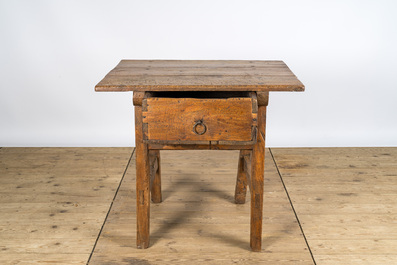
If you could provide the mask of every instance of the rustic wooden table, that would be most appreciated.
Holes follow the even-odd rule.
[[[304,91],[304,86],[282,61],[208,61],[154,60],[123,60],[96,85],[96,91],[133,91],[133,103],[135,107],[136,161],[137,227],[137,248],[145,248],[149,247],[149,230],[150,198],[155,204],[162,201],[161,188],[160,150],[216,149],[231,150],[240,150],[238,165],[235,198],[235,203],[245,203],[247,183],[250,189],[251,199],[251,222],[250,245],[253,251],[261,251],[265,138],[266,110],[268,103],[269,91]]]

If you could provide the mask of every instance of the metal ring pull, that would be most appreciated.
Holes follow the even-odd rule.
[[[204,121],[200,120],[196,122],[193,127],[193,132],[198,135],[203,135],[207,130],[206,125],[202,122]]]

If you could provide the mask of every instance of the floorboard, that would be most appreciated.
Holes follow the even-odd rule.
[[[1,148],[0,153],[0,264],[86,264],[93,249],[95,243],[132,152],[133,148]]]
[[[290,148],[271,149],[273,155],[297,214],[310,248],[317,264],[397,264],[397,148],[378,147],[380,148]]]
[[[397,148],[272,148],[266,152],[263,240],[262,252],[256,253],[249,251],[249,203],[237,205],[232,202],[237,168],[238,151],[162,151],[162,172],[163,204],[151,204],[151,247],[145,250],[138,250],[135,246],[136,221],[135,212],[135,158],[131,156],[134,148],[0,148],[0,264],[87,264],[122,264],[310,264],[324,265],[333,264],[397,264]]]
[[[197,264],[201,263],[210,264],[313,264],[312,260],[294,215],[271,156],[267,153],[265,180],[263,239],[263,248],[261,253],[251,252],[249,248],[249,196],[245,205],[234,205],[234,188],[237,169],[238,151],[161,151],[162,171],[163,203],[151,205],[151,243],[149,249],[141,250],[136,248],[135,188],[135,159],[131,162],[92,256],[90,264]]]

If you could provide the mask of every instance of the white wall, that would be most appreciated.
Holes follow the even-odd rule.
[[[122,59],[250,59],[254,60],[283,59],[306,86],[305,93],[271,93],[268,115],[267,146],[397,146],[397,15],[397,1],[372,1],[247,1],[214,0],[208,1],[19,1],[0,1],[0,146],[134,146],[132,93],[94,93],[94,85]]]

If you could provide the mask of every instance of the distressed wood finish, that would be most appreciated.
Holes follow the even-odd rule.
[[[354,265],[371,264],[397,264],[397,147],[372,147],[365,148],[272,148],[272,152],[294,207],[307,240],[317,264],[334,265],[350,264]]]
[[[237,178],[236,182],[235,195],[235,203],[238,204],[244,204],[246,199],[247,187],[247,185],[250,181],[250,165],[248,168],[246,160],[249,159],[250,161],[251,151],[249,150],[240,150],[238,162]]]
[[[354,265],[371,264],[397,264],[397,233],[395,222],[397,218],[397,147],[357,148],[271,148],[272,153],[282,176],[279,176],[270,152],[266,149],[263,221],[263,251],[259,253],[249,253],[249,222],[250,204],[234,205],[234,183],[230,177],[236,174],[236,162],[239,158],[239,151],[162,151],[162,181],[164,202],[151,207],[151,224],[152,240],[151,247],[143,251],[136,248],[136,199],[135,195],[136,163],[134,155],[126,169],[133,148],[16,148],[2,147],[0,151],[0,264],[86,264],[91,255],[90,264],[234,264],[315,264],[310,255],[310,249],[317,264],[350,264]]]
[[[234,145],[226,144],[228,145],[221,145],[219,144],[215,141],[211,141],[204,144],[191,144],[185,145],[178,143],[180,144],[149,144],[149,149],[152,150],[251,150],[253,145],[253,143],[245,145],[238,144]]]
[[[160,151],[158,150],[151,150],[149,151],[150,163],[150,182],[151,196],[152,202],[157,203],[161,203],[162,201],[161,186],[161,170]]]
[[[132,159],[104,226],[89,264],[196,264],[265,264],[308,265],[313,263],[303,237],[272,159],[266,159],[266,182],[264,196],[265,205],[264,210],[264,251],[260,253],[252,253],[249,249],[249,221],[250,203],[235,205],[233,196],[235,182],[230,179],[235,174],[239,151],[214,151],[210,150],[170,151],[161,151],[162,159],[162,181],[164,202],[151,206],[151,246],[143,251],[135,247],[136,208],[134,208],[135,192],[131,187],[135,182],[135,159]]]
[[[92,251],[97,238],[106,219],[108,211],[130,159],[134,148],[13,148],[5,147],[0,149],[0,264],[86,264]]]
[[[280,61],[205,61],[155,60],[123,60],[95,86],[96,91],[204,91],[304,91],[304,86],[291,71],[284,62]]]
[[[258,110],[258,130],[257,141],[252,151],[251,162],[251,180],[250,184],[251,200],[251,236],[250,245],[253,251],[261,251],[262,222],[263,202],[263,195],[264,163],[265,133],[266,106],[260,106]]]
[[[148,145],[143,142],[143,134],[142,111],[142,106],[136,105],[135,108],[135,126],[136,148],[136,194],[137,198],[136,202],[137,206],[137,236],[136,240],[138,248],[147,248],[149,245],[149,241],[150,221],[149,223],[150,215],[150,171],[149,154]]]
[[[162,202],[160,162],[160,150],[218,149],[233,150],[241,150],[235,189],[235,203],[244,204],[248,185],[250,186],[251,198],[250,247],[254,251],[261,251],[262,225],[266,108],[269,98],[269,91],[304,91],[304,86],[282,61],[225,61],[123,60],[96,86],[96,91],[134,91],[133,103],[135,107],[137,174],[136,185],[137,195],[137,248],[147,248],[149,244],[149,228],[150,198],[157,203]]]
[[[219,99],[211,98],[207,99],[187,98],[159,98],[147,98],[147,111],[143,113],[143,122],[148,124],[148,132],[147,136],[150,144],[150,140],[163,142],[170,141],[180,141],[184,143],[187,141],[227,141],[252,141],[253,137],[252,128],[255,124],[256,116],[252,109],[252,98],[235,98]]]

